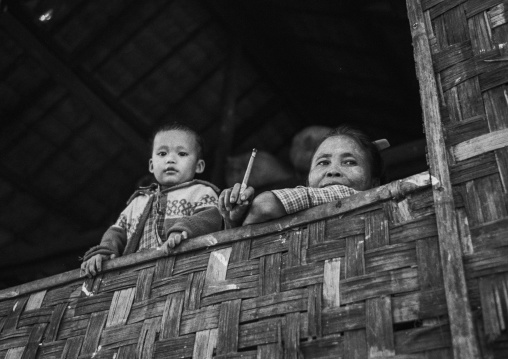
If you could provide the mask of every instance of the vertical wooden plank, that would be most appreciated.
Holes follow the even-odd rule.
[[[257,350],[257,359],[268,359],[266,358],[275,359],[279,359],[283,357],[280,347],[278,344],[266,344],[264,345],[258,345]]]
[[[45,343],[55,341],[57,336],[61,321],[67,307],[67,303],[60,303],[54,307],[46,333],[44,340]]]
[[[382,246],[389,245],[389,231],[388,222],[385,216],[384,211],[377,211],[373,212],[370,212],[366,215],[365,220],[365,246],[366,250],[378,248]]]
[[[136,290],[134,298],[135,298],[135,302],[139,302],[144,300],[149,299],[151,287],[155,271],[155,267],[150,267],[144,269],[140,271],[137,282],[136,286]]]
[[[288,241],[289,241],[287,258],[286,267],[290,267],[299,266],[301,263],[301,243],[302,231],[299,229],[294,231],[290,231]]]
[[[490,131],[495,131],[508,128],[508,86],[502,86],[490,90],[484,93],[483,96]],[[504,193],[508,193],[508,148],[503,148],[495,151],[497,164],[498,164],[499,171]]]
[[[12,331],[16,329],[19,321],[19,318],[28,300],[28,297],[23,297],[25,298],[20,298],[15,302],[12,310],[7,317],[5,323],[4,322],[3,332],[5,332]]]
[[[238,348],[239,320],[240,316],[241,300],[238,299],[221,303],[220,307],[219,320],[217,344],[217,354],[219,355],[237,352]]]
[[[232,250],[232,248],[231,247],[211,252],[210,255],[205,277],[205,285],[209,285],[226,278],[226,274],[229,261]]]
[[[173,269],[175,260],[175,256],[168,256],[170,257],[165,257],[161,258],[156,261],[154,277],[154,280],[158,280],[166,278],[171,276],[172,274]]]
[[[104,276],[117,275],[116,273],[110,273],[112,272],[104,274],[104,273],[97,274],[95,277],[85,279],[81,292],[81,296],[85,295],[88,296],[98,293]]]
[[[47,325],[47,323],[43,323],[35,325],[31,328],[29,339],[22,356],[22,359],[33,359],[35,358]]]
[[[308,238],[309,246],[313,246],[320,243],[324,242],[325,232],[325,221],[321,221],[317,222],[311,223],[308,226]]]
[[[366,302],[366,335],[367,345],[369,349],[369,358],[388,357],[395,355],[392,314],[391,299],[388,295],[384,297],[369,299]]]
[[[90,319],[85,335],[80,355],[93,354],[97,349],[102,331],[105,324],[108,316],[108,312],[100,312],[96,313],[92,313]]]
[[[353,359],[366,359],[368,354],[366,342],[366,336],[364,328],[359,330],[353,330],[344,332],[344,358]]]
[[[363,235],[358,235],[354,236],[348,237],[346,239],[345,264],[345,278],[349,278],[365,274],[364,251],[364,239]]]
[[[259,278],[259,291],[260,295],[265,295],[273,293],[280,292],[281,261],[281,255],[279,252],[274,254],[267,255],[260,257]]]
[[[40,308],[47,291],[45,290],[44,290],[39,292],[31,294],[27,302],[24,310],[26,311]]]
[[[137,359],[136,357],[137,353],[136,351],[137,345],[135,344],[131,344],[133,345],[128,345],[120,347],[118,351],[118,359]]]
[[[340,271],[341,257],[335,258],[325,261],[324,266],[323,298],[325,308],[334,307],[340,307]]]
[[[478,344],[474,332],[472,317],[466,285],[457,225],[446,150],[439,107],[438,94],[434,75],[432,59],[420,0],[406,0],[413,43],[417,74],[420,85],[420,90],[428,148],[431,173],[438,180],[440,185],[434,186],[433,191],[437,219],[440,249],[447,304],[448,305],[452,340],[455,358],[479,358]]]
[[[286,315],[285,332],[285,336],[284,345],[285,353],[284,357],[288,359],[299,359],[299,353],[300,331],[300,312],[292,313]]]
[[[470,233],[469,222],[467,214],[463,207],[462,208],[457,209],[457,221],[459,229],[459,233],[462,247],[462,251],[464,255],[472,254],[474,251],[471,234]]]
[[[206,273],[205,271],[201,271],[197,272],[189,273],[189,283],[190,283],[185,292],[184,309],[188,310],[196,309],[200,309],[201,294],[202,294],[205,281],[205,277]]]
[[[449,45],[457,44],[469,40],[468,35],[468,30],[466,26],[467,21],[466,21],[464,5],[462,4],[449,10],[442,15],[446,24],[446,33]]]
[[[309,231],[302,228],[300,236],[301,246],[301,256],[300,261],[302,265],[307,264],[307,251],[309,247]]]
[[[478,81],[478,77],[474,77],[463,82],[457,85],[458,90],[459,102],[461,106],[462,116],[463,118],[468,119],[479,116],[485,116],[484,105],[482,99],[480,86]]]
[[[110,307],[107,320],[106,327],[109,327],[117,325],[124,325],[126,322],[132,306],[136,289],[135,287],[130,288],[115,292]]]
[[[479,279],[479,285],[483,320],[485,331],[488,341],[492,342],[497,339],[501,334],[507,330],[508,326],[508,274],[503,275],[487,276]]]
[[[443,287],[443,281],[438,241],[436,238],[428,238],[421,240],[417,240],[416,245],[416,252],[418,267],[418,276],[421,291],[431,290],[441,288]]]
[[[252,240],[250,239],[244,239],[233,243],[232,247],[232,251],[230,257],[230,263],[238,263],[249,259],[250,253],[251,244]]]
[[[7,352],[5,358],[6,359],[21,359],[23,352],[25,348],[23,347],[17,347],[15,348],[10,348]]]
[[[161,318],[159,317],[144,320],[143,326],[141,330],[140,337],[137,344],[136,351],[136,357],[142,359],[148,359],[152,358],[154,348],[154,344],[156,337],[160,330],[161,324]]]
[[[195,341],[193,354],[193,358],[197,358],[210,359],[213,357],[213,352],[217,345],[217,334],[218,330],[216,329],[200,331],[196,333]]]
[[[472,48],[475,55],[479,55],[494,49],[493,45],[492,40],[490,25],[483,12],[473,16],[468,19],[469,34],[470,34]]]
[[[308,326],[308,331],[307,335],[311,338],[318,337],[322,337],[322,300],[323,284],[316,284],[308,287],[308,309],[307,313],[308,317]]]
[[[175,338],[179,336],[179,332],[181,316],[183,308],[184,296],[183,292],[169,294],[166,300],[162,318],[161,333],[161,339]]]
[[[81,348],[83,341],[83,336],[76,336],[78,337],[73,337],[68,339],[65,344],[61,357],[61,359],[74,359],[78,358]]]

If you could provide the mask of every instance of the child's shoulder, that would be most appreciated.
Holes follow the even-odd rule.
[[[154,183],[148,186],[142,186],[137,189],[130,197],[127,202],[127,206],[128,205],[137,197],[142,196],[149,196],[157,191],[157,185],[158,184]]]

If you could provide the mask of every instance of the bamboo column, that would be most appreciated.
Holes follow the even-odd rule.
[[[439,184],[433,188],[433,194],[435,205],[438,229],[439,243],[447,305],[450,322],[454,357],[458,359],[469,358],[480,358],[477,340],[473,324],[472,315],[468,298],[460,241],[457,224],[446,150],[439,107],[437,87],[434,73],[430,47],[420,0],[406,0],[413,42],[417,76],[419,81],[422,107],[429,157],[430,173],[439,180]]]

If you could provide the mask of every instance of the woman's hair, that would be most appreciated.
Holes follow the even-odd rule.
[[[342,135],[349,137],[359,144],[364,149],[368,155],[371,169],[372,177],[380,179],[380,183],[384,183],[385,178],[384,167],[384,163],[377,148],[366,133],[359,129],[348,125],[341,125],[331,130],[322,140],[316,148],[316,149],[328,138]]]
[[[201,136],[194,130],[188,126],[177,122],[173,122],[171,123],[165,124],[157,128],[152,134],[150,142],[150,151],[153,151],[153,146],[155,138],[158,133],[176,130],[185,132],[194,136],[197,146],[197,155],[198,159],[202,159],[204,151],[204,142]]]

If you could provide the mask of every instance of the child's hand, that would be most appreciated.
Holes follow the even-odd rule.
[[[161,250],[167,255],[169,254],[170,250],[180,244],[183,240],[187,239],[188,233],[185,231],[181,232],[171,232],[168,237],[167,241],[163,243],[161,247],[157,249]]]
[[[219,203],[218,208],[223,218],[230,227],[239,227],[246,216],[252,202],[252,199],[254,195],[254,188],[248,186],[241,194],[241,184],[237,183],[231,188],[223,190],[219,198]]]
[[[83,262],[81,265],[80,277],[85,275],[90,278],[102,271],[102,264],[103,260],[112,259],[116,257],[115,253],[109,256],[104,254],[96,254],[88,259],[88,260]]]

